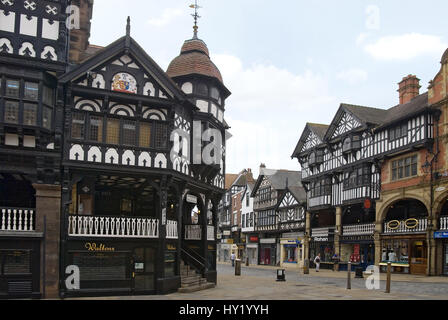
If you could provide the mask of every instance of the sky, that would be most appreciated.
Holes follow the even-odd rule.
[[[251,168],[256,177],[261,162],[271,169],[301,170],[298,161],[291,156],[307,122],[330,124],[341,103],[346,103],[385,109],[398,105],[398,82],[407,75],[414,74],[420,79],[421,93],[426,92],[429,83],[440,69],[440,60],[448,45],[448,2],[444,0],[371,1],[361,0],[317,0],[313,1],[291,0],[268,1],[264,0],[199,0],[199,37],[207,44],[212,60],[221,71],[225,86],[233,93],[226,101],[225,118],[231,129],[232,138],[227,141],[226,173],[237,173],[246,168]],[[183,42],[193,36],[193,9],[188,7],[195,0],[94,0],[90,44],[106,46],[125,34],[127,16],[131,16],[131,35],[164,70],[179,53]]]

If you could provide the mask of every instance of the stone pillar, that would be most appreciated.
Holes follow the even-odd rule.
[[[309,248],[311,236],[311,214],[310,212],[306,212],[306,224],[304,244],[304,249],[303,247],[304,253],[304,260],[309,260]]]
[[[167,290],[165,280],[165,262],[166,240],[166,225],[167,221],[166,217],[167,197],[167,190],[166,185],[164,180],[162,180],[162,186],[157,192],[159,198],[157,212],[158,224],[159,230],[158,245],[156,267],[157,272],[156,275],[157,280],[156,283],[156,289],[159,294],[164,294]]]
[[[334,239],[335,254],[336,252],[340,257],[340,237],[342,233],[342,207],[338,207],[340,206],[336,207],[336,223],[335,227],[336,227]]]
[[[60,240],[61,192],[61,186],[56,185],[38,184],[32,184],[36,192],[36,232],[45,232],[41,245],[41,268],[41,291],[44,298],[59,298],[59,276]],[[46,217],[46,224],[43,218]]]
[[[375,225],[374,237],[375,255],[375,265],[378,266],[382,259],[382,255],[381,236],[380,236],[382,229],[382,223],[380,222],[381,223],[376,222]]]

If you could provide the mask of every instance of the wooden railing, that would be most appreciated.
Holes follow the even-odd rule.
[[[178,239],[178,222],[176,221],[169,220],[167,221],[166,230],[166,238],[169,239]]]
[[[331,228],[328,227],[324,228],[313,228],[311,231],[311,236],[314,237],[328,237],[330,234],[334,229],[335,228]]]
[[[370,223],[368,224],[348,225],[342,227],[344,236],[359,235],[373,235],[375,230],[375,225],[374,223]]]
[[[399,233],[405,233],[426,232],[428,225],[428,219],[424,218],[418,219],[394,220],[384,223],[384,233],[390,234]]]
[[[0,231],[34,231],[35,229],[34,223],[35,217],[35,209],[13,208],[0,208],[1,212],[0,217]]]
[[[207,226],[207,240],[210,241],[214,241],[215,239],[214,230],[215,230],[214,226]]]
[[[443,216],[441,217],[440,218],[440,230],[448,230],[448,216]]]
[[[185,240],[200,240],[202,239],[201,232],[202,234],[202,229],[200,225],[185,225]]]
[[[159,234],[158,229],[158,219],[154,219],[139,217],[127,217],[97,216],[75,215],[69,215],[68,232],[69,236],[82,237],[105,237],[128,238],[158,238]]]

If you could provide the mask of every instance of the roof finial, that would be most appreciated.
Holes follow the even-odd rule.
[[[197,0],[195,0],[195,4],[190,5],[190,8],[194,8],[195,9],[195,13],[191,15],[194,17],[194,28],[193,26],[194,34],[193,39],[197,39],[197,32],[198,30],[197,21],[200,17],[201,18],[198,13],[198,9],[202,8],[201,7],[197,5]]]
[[[128,16],[127,21],[126,32],[126,34],[129,38],[130,34],[130,30],[131,28],[130,21],[130,16]]]

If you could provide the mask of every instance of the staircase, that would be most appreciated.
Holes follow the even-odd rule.
[[[181,259],[180,271],[181,279],[181,288],[177,289],[179,293],[188,293],[208,289],[216,287],[214,283],[207,282],[207,279],[205,278],[192,267],[187,264]]]

